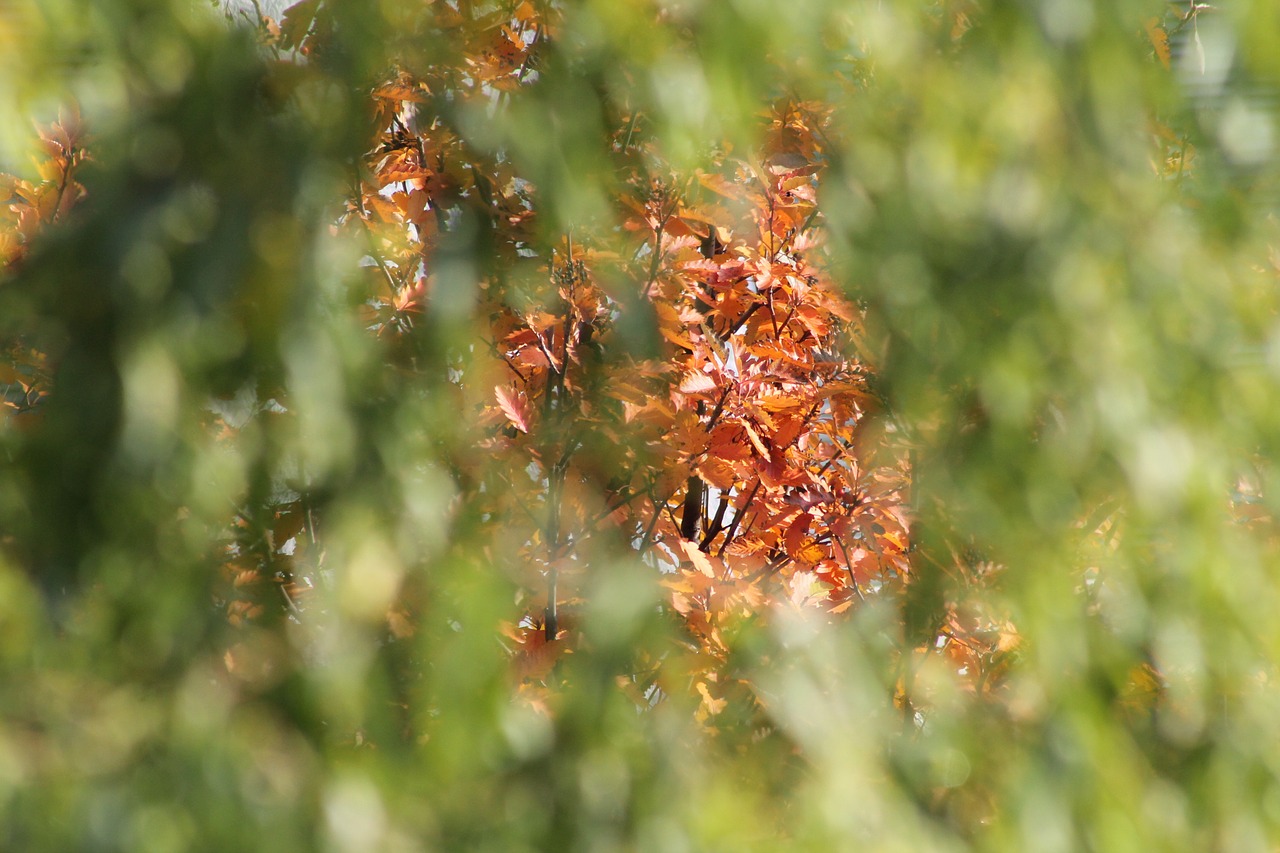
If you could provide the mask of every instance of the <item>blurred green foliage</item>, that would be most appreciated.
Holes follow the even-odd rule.
[[[1272,467],[1280,428],[1273,112],[1231,81],[1266,92],[1280,69],[1280,30],[1269,6],[1239,1],[1204,10],[1151,0],[996,3],[677,0],[539,3],[564,16],[535,86],[457,105],[454,119],[477,150],[504,152],[539,189],[544,241],[606,211],[612,187],[606,134],[614,115],[642,112],[671,163],[693,168],[721,145],[746,153],[758,142],[759,112],[779,96],[824,102],[834,110],[821,198],[834,270],[867,312],[882,391],[915,456],[920,568],[904,605],[868,604],[834,627],[783,617],[734,639],[738,663],[768,695],[779,737],[704,733],[687,698],[673,695],[644,712],[614,684],[636,647],[658,646],[657,585],[624,546],[602,554],[582,621],[588,649],[568,657],[548,715],[512,699],[510,664],[496,638],[517,586],[487,544],[502,521],[461,499],[470,437],[445,386],[472,317],[468,291],[414,343],[417,375],[386,370],[384,346],[348,311],[364,248],[330,232],[369,134],[367,94],[389,67],[447,59],[462,47],[415,30],[415,13],[399,2],[324,2],[330,46],[308,60],[271,57],[250,30],[197,0],[43,0],[0,9],[0,166],[21,173],[19,116],[48,120],[74,99],[92,136],[87,199],[0,279],[0,335],[56,363],[39,421],[0,426],[0,847],[11,850],[629,850],[802,849],[1271,850],[1280,842],[1279,584]],[[894,701],[899,659],[933,626],[941,602],[976,601],[1006,612],[1021,641],[997,698],[968,695],[926,658],[913,674],[929,709],[905,714]],[[299,503],[297,525],[323,523],[326,570],[301,619],[283,606],[241,628],[226,621],[226,550],[273,536],[276,506]],[[420,598],[421,630],[389,640],[381,618],[398,594]],[[450,244],[461,281],[489,262],[479,237]],[[993,580],[971,589],[946,556],[957,544]],[[1149,19],[1181,45],[1165,70]],[[215,416],[238,421],[234,441],[211,432]],[[272,402],[287,394],[292,418],[278,417]]]

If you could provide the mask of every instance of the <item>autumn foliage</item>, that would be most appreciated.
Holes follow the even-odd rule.
[[[760,114],[760,145],[738,157],[721,152],[690,174],[672,169],[645,130],[647,119],[635,111],[611,117],[612,219],[580,224],[552,244],[539,226],[539,191],[510,161],[467,144],[453,122],[459,100],[491,99],[536,82],[539,52],[556,36],[562,11],[525,2],[485,15],[439,3],[415,24],[466,46],[437,64],[398,68],[371,89],[367,105],[370,139],[335,227],[366,251],[354,316],[385,352],[385,371],[415,375],[424,315],[449,312],[448,299],[473,298],[487,323],[465,342],[467,353],[435,392],[467,420],[474,442],[456,461],[465,502],[506,525],[486,536],[488,560],[510,569],[520,591],[504,632],[519,687],[538,703],[559,682],[555,662],[582,642],[574,628],[599,560],[619,546],[634,553],[663,591],[658,609],[673,619],[688,655],[677,684],[664,676],[665,649],[640,649],[620,684],[643,708],[672,691],[689,691],[709,726],[732,694],[758,714],[762,697],[729,666],[731,633],[782,608],[813,609],[833,621],[870,599],[897,601],[912,580],[911,452],[876,388],[876,346],[863,327],[865,309],[831,278],[819,205],[830,109],[818,102],[781,99]],[[247,509],[228,521],[218,602],[233,625],[306,617],[308,594],[323,582],[323,508],[305,492],[285,501]],[[74,175],[85,154],[71,119],[44,132],[39,184],[8,178],[12,197],[3,241],[5,263],[16,268],[39,229],[60,219],[85,192]],[[991,672],[1016,643],[1011,624],[951,606],[940,611],[916,653],[943,651],[971,689],[992,690]],[[285,85],[326,51],[333,21],[325,3],[303,2],[258,27]],[[35,410],[48,385],[44,357],[18,340],[7,355],[8,405],[15,417]],[[481,228],[487,253],[473,297],[452,295],[441,255],[453,231]],[[412,638],[418,618],[409,592],[387,609],[385,628],[391,638]],[[223,414],[209,424],[217,441],[232,442],[240,426]],[[282,387],[270,395],[270,410],[289,418],[290,396]],[[908,666],[895,701],[911,708]]]
[[[88,155],[81,140],[78,116],[71,115],[39,133],[41,156],[37,159],[38,181],[31,181],[0,174],[0,193],[9,200],[0,214],[0,270],[17,268],[42,229],[66,216],[68,211],[83,197],[84,189],[77,179],[77,171]],[[6,417],[19,421],[37,412],[39,400],[48,393],[49,380],[47,359],[44,353],[21,337],[7,342],[0,368],[0,379],[5,387],[4,404]]]
[[[456,64],[399,69],[372,91],[372,142],[340,225],[368,244],[362,323],[388,348],[388,370],[415,371],[412,343],[425,313],[448,311],[448,271],[438,273],[440,247],[460,222],[479,222],[491,256],[478,286],[477,313],[489,322],[467,346],[476,355],[451,375],[445,392],[475,425],[476,444],[466,453],[470,494],[488,518],[510,520],[489,547],[490,558],[515,569],[521,593],[507,630],[515,671],[526,688],[557,684],[554,661],[580,643],[573,626],[599,562],[619,543],[636,553],[665,591],[659,607],[677,622],[696,663],[681,666],[686,683],[670,684],[659,661],[667,651],[641,649],[623,683],[643,708],[654,691],[696,690],[702,720],[716,716],[733,681],[725,633],[778,607],[816,608],[834,619],[869,597],[894,598],[911,579],[909,463],[873,387],[874,364],[859,308],[829,277],[818,206],[828,109],[819,103],[780,101],[762,115],[762,145],[740,157],[724,155],[691,175],[671,171],[645,133],[641,114],[616,115],[609,149],[615,172],[612,228],[586,222],[549,246],[537,231],[539,190],[499,158],[481,155],[463,141],[434,93],[485,99],[530,84],[542,42],[556,37],[559,13],[524,1],[510,11],[471,16],[442,5],[426,25],[468,45]],[[268,30],[280,45],[308,53],[324,50],[322,26],[303,31],[310,4],[301,4]],[[987,624],[948,625],[945,643],[962,666],[990,650],[972,635]],[[414,618],[397,607],[392,613],[392,631],[411,632]],[[970,666],[970,680],[977,684],[986,668]]]

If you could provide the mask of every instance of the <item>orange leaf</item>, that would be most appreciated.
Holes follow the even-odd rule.
[[[783,448],[789,447],[799,436],[805,424],[803,418],[793,417],[787,419],[779,424],[772,438],[774,445]]]
[[[670,342],[693,352],[695,346],[683,324],[676,309],[665,302],[655,302],[654,307],[658,322],[659,333]]]
[[[793,559],[801,559],[800,554],[813,518],[808,512],[802,512],[791,523],[785,535],[784,544],[787,554]]]
[[[522,22],[528,21],[536,18],[537,13],[535,8],[530,0],[524,0],[516,9],[513,13],[512,17],[516,20]]]
[[[415,82],[408,74],[401,73],[396,80],[385,83],[377,87],[373,92],[373,97],[392,100],[415,102],[424,102],[429,91],[424,83]]]
[[[827,551],[824,547],[813,542],[801,546],[795,557],[800,564],[813,566],[817,564],[829,556]]]
[[[697,689],[702,698],[701,710],[707,714],[712,716],[717,715],[723,711],[728,704],[727,700],[716,698],[709,691],[705,682],[697,682]]]
[[[730,181],[718,173],[699,173],[698,180],[702,186],[722,196],[732,199],[741,198],[743,191],[742,187]]]
[[[550,361],[542,351],[535,347],[528,347],[519,351],[512,360],[519,365],[538,368],[550,367]]]
[[[680,539],[679,544],[681,550],[696,569],[709,578],[715,578],[717,575],[711,559],[708,555],[699,550],[696,544],[688,540]]]
[[[865,584],[873,577],[879,573],[879,566],[875,555],[864,548],[854,548],[848,554],[848,563],[847,567],[855,582],[859,584]]]
[[[495,386],[495,396],[500,407],[509,420],[516,428],[525,433],[529,433],[527,403],[522,393],[516,392],[504,386]]]
[[[547,677],[551,672],[557,660],[568,651],[564,642],[558,639],[550,642],[531,642],[518,652],[513,662],[517,678],[521,680],[538,680]]]
[[[719,459],[743,461],[751,458],[751,453],[747,446],[739,440],[744,434],[740,425],[730,423],[717,426],[711,435],[708,452]]]
[[[1160,27],[1158,18],[1152,17],[1145,21],[1145,27],[1147,35],[1153,46],[1156,56],[1166,70],[1170,69],[1171,53],[1167,33]]]
[[[769,458],[769,450],[753,427],[748,423],[744,421],[743,425],[750,441],[757,451],[763,456]]]
[[[707,482],[714,487],[723,490],[728,490],[736,484],[736,472],[732,465],[722,459],[715,456],[709,456],[697,465],[697,473]]]
[[[684,394],[695,394],[707,392],[716,389],[716,382],[708,375],[700,371],[694,371],[687,375],[680,383],[678,390]]]

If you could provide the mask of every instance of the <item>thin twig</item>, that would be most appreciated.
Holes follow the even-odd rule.
[[[735,512],[734,519],[717,553],[717,557],[723,557],[726,548],[736,535],[739,526],[742,519],[755,497],[762,483],[761,479],[757,476],[755,484],[747,496],[742,507]]]
[[[860,600],[865,601],[866,600],[861,590],[853,570],[851,562],[847,549],[838,535],[833,534],[832,539],[837,544],[840,549],[845,561],[851,584]]]

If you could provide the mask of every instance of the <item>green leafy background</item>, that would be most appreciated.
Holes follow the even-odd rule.
[[[0,281],[0,335],[52,354],[59,366],[38,427],[0,427],[0,846],[14,850],[680,850],[801,849],[1270,850],[1280,841],[1277,547],[1269,486],[1280,421],[1272,115],[1266,97],[1280,70],[1280,20],[1266,3],[1229,2],[1205,11],[1153,2],[918,3],[871,0],[553,2],[565,19],[534,84],[480,109],[459,101],[455,120],[478,150],[502,150],[539,189],[545,239],[608,210],[607,115],[639,108],[673,164],[692,169],[718,144],[751,151],[765,105],[787,95],[834,108],[821,200],[836,277],[870,313],[883,393],[914,450],[921,566],[902,613],[871,604],[835,627],[788,621],[740,636],[741,665],[768,691],[779,738],[707,737],[680,696],[642,712],[614,685],[635,647],[658,643],[654,581],[625,549],[599,565],[583,623],[588,649],[569,657],[550,717],[512,700],[508,661],[495,639],[514,587],[482,545],[501,522],[460,501],[453,459],[472,451],[443,386],[471,320],[465,299],[415,344],[422,371],[411,377],[385,370],[385,353],[347,308],[363,250],[330,232],[350,166],[365,145],[368,87],[395,64],[448,61],[460,47],[417,26],[407,3],[331,2],[332,46],[291,78],[242,28],[200,2],[44,1],[0,8],[0,166],[23,173],[31,118],[46,122],[74,98],[94,138],[88,200]],[[229,510],[268,531],[270,506],[301,491],[322,502],[328,576],[305,616],[232,627],[218,607]],[[968,596],[1008,613],[1022,640],[998,701],[979,701],[922,666],[930,708],[906,718],[893,701],[896,650],[947,601]],[[396,589],[423,597],[423,629],[408,641],[387,643],[380,619]],[[210,435],[211,404],[247,390],[254,413],[230,443]],[[964,591],[942,555],[957,545],[999,579]],[[483,240],[450,247],[461,270],[485,267]],[[1175,36],[1167,70],[1150,19]],[[292,418],[275,417],[265,402],[287,391]],[[251,662],[228,676],[226,649]]]

